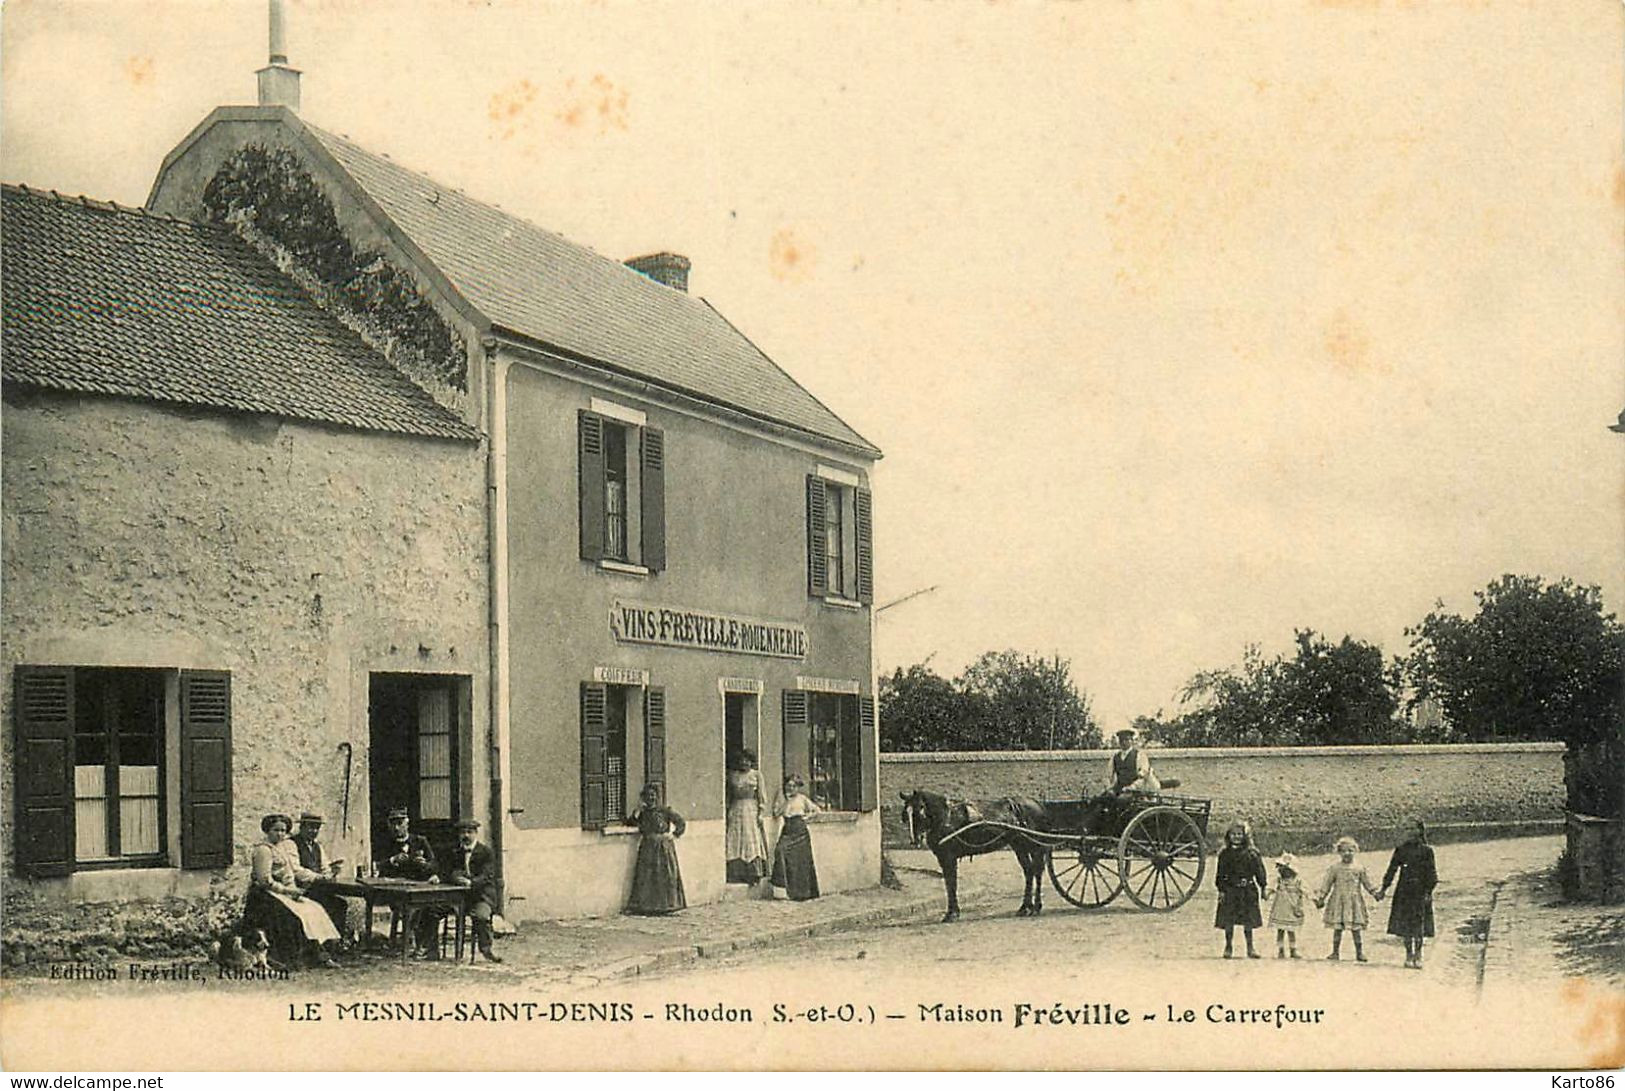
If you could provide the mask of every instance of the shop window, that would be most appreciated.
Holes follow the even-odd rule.
[[[843,474],[836,478],[831,471],[807,475],[807,492],[808,589],[811,596],[869,604],[873,598],[872,497],[869,490],[857,486],[855,477]]]
[[[664,431],[603,413],[584,410],[578,413],[578,475],[580,556],[586,560],[638,566],[653,572],[666,568],[664,501]],[[639,421],[642,415],[626,413]]]
[[[783,694],[784,749],[784,774],[797,773],[806,780],[809,797],[828,810],[867,811],[875,808],[874,704],[871,698],[854,695],[791,690]]]
[[[17,815],[17,863],[23,872],[36,876],[59,876],[87,868],[170,863],[166,814],[170,788],[166,728],[169,693],[178,692],[181,864],[188,868],[224,867],[231,861],[230,676],[220,672],[78,667],[19,667],[16,676],[15,747]]]
[[[592,682],[581,685],[581,827],[595,829],[619,822],[635,809],[643,784],[653,784],[664,802],[666,777],[666,694],[662,687],[631,687]]]

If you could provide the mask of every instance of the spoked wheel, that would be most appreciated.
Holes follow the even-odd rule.
[[[1052,884],[1061,897],[1080,908],[1091,909],[1103,907],[1114,899],[1122,889],[1116,861],[1108,849],[1085,842],[1055,848],[1049,855],[1048,869]]]
[[[1199,886],[1205,870],[1205,846],[1202,835],[1193,819],[1177,808],[1159,806],[1150,808],[1136,815],[1125,828],[1118,845],[1119,869],[1123,889],[1138,906],[1155,911],[1170,911],[1181,906],[1191,898]]]

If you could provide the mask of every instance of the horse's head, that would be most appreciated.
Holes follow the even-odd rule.
[[[903,820],[908,830],[911,843],[916,847],[927,845],[929,833],[934,830],[941,834],[948,822],[949,805],[946,798],[938,794],[921,789],[916,789],[909,793],[899,793],[903,803]]]

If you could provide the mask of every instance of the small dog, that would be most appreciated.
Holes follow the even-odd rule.
[[[245,936],[234,931],[212,945],[212,953],[215,961],[224,969],[240,972],[269,969],[268,955],[269,942],[263,929],[254,929]]]

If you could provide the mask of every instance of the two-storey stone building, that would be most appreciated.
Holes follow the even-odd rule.
[[[829,813],[813,833],[825,890],[871,885],[879,879],[877,753],[871,635],[873,571],[869,474],[880,452],[786,374],[708,304],[686,292],[687,260],[672,253],[614,262],[305,122],[297,114],[297,75],[276,62],[262,74],[262,105],[216,109],[163,161],[147,205],[154,214],[235,232],[274,261],[326,310],[363,334],[448,418],[480,435],[478,483],[459,477],[454,523],[478,512],[479,534],[428,554],[406,543],[415,568],[397,582],[454,636],[370,635],[376,657],[325,649],[330,671],[343,661],[355,764],[370,774],[354,808],[359,838],[394,804],[431,823],[478,816],[500,852],[510,919],[616,911],[624,901],[635,846],[621,823],[644,783],[655,783],[691,823],[679,850],[691,902],[724,896],[725,756],[740,747],[757,750],[770,795],[786,772],[800,772]],[[376,581],[404,562],[398,531],[386,525],[375,557],[367,528],[339,535],[332,548]],[[434,485],[435,461],[399,451],[390,485],[407,496]],[[256,601],[230,595],[205,607],[222,626]],[[242,654],[275,661],[278,638],[264,632],[246,636]],[[155,576],[154,592],[190,578],[184,569]],[[446,597],[479,605],[481,617],[441,608]],[[240,814],[234,826],[239,848],[253,833]],[[236,708],[234,747],[250,730]],[[334,784],[312,803],[334,810]],[[425,566],[455,566],[442,585]]]

